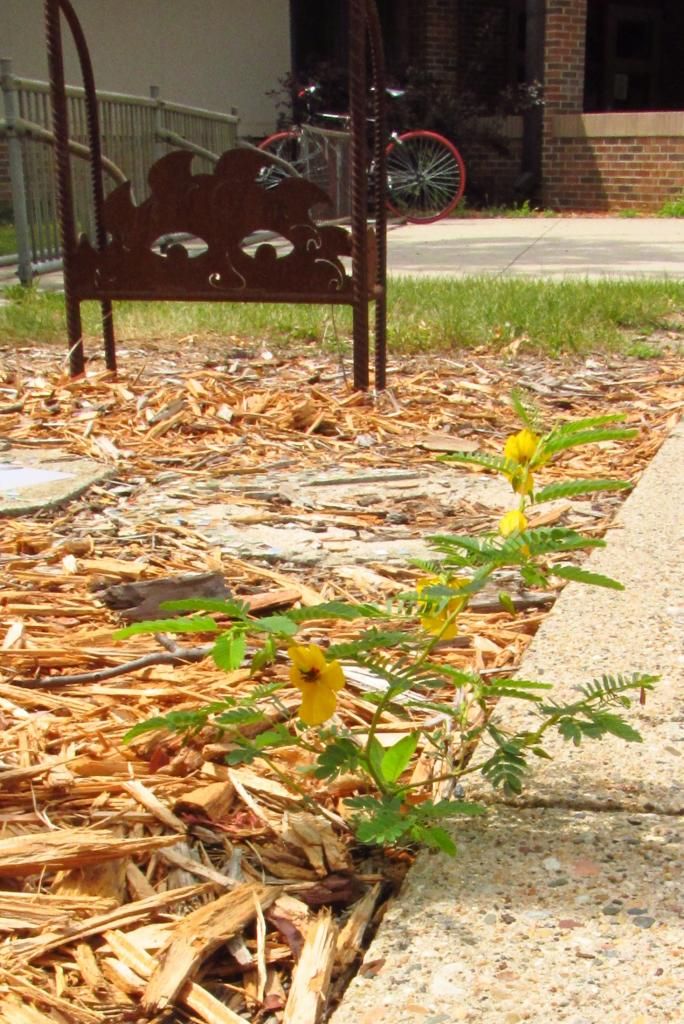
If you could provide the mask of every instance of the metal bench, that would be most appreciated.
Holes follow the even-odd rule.
[[[128,181],[104,196],[98,113],[93,70],[84,33],[70,0],[45,0],[46,29],[56,160],[57,200],[62,248],[70,373],[78,377],[85,369],[80,307],[82,301],[95,299],[101,303],[106,367],[117,370],[112,303],[119,300],[344,304],[353,307],[354,386],[363,391],[370,386],[369,304],[374,304],[375,389],[386,387],[386,242],[384,150],[384,70],[379,20],[374,0],[349,0],[349,24],[351,127],[351,227],[316,222],[310,212],[327,198],[319,186],[303,178],[283,177],[274,186],[265,171],[273,158],[252,148],[225,151],[211,173],[192,173],[192,152],[176,149],[156,161],[148,170],[149,195],[137,204]],[[94,238],[77,237],[69,153],[69,130],[62,42],[62,17],[67,23],[76,47],[85,91],[91,168]],[[366,103],[370,83],[374,102],[373,157],[377,169],[372,181],[374,224],[368,226],[367,135]],[[179,241],[160,247],[159,241],[169,236],[193,236],[205,243],[199,252]],[[287,246],[277,247],[267,240],[252,244],[254,233],[265,231],[286,240]],[[367,82],[366,57],[370,55],[371,83]]]

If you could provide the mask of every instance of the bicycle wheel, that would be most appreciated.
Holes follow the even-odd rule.
[[[452,143],[441,135],[430,131],[416,130],[395,137],[386,149],[388,197],[387,206],[394,214],[412,223],[431,223],[449,215],[461,198],[465,189],[466,175],[464,163],[460,154]]]
[[[261,180],[268,187],[272,187],[288,176],[297,175],[312,181],[324,188],[326,184],[327,170],[326,158],[323,143],[313,135],[305,131],[288,130],[275,133],[260,142],[258,148],[267,152],[286,162],[293,169],[291,171],[279,164],[273,164],[262,172]]]

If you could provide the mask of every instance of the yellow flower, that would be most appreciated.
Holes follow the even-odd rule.
[[[534,478],[532,473],[526,466],[520,466],[512,473],[506,474],[515,492],[521,495],[528,495],[533,491],[534,483]]]
[[[292,663],[290,667],[290,681],[302,693],[302,701],[299,712],[300,717],[306,725],[313,726],[321,724],[331,717],[336,708],[337,700],[336,693],[346,684],[340,663],[335,660],[327,662],[323,650],[317,645],[294,645],[287,650]]]
[[[428,610],[420,618],[420,623],[425,630],[434,635],[439,635],[441,640],[450,640],[458,635],[458,626],[455,618],[446,625],[447,621],[454,615],[465,608],[467,603],[467,597],[453,597],[444,607],[437,611]],[[434,586],[449,586],[457,590],[459,585],[467,581],[455,577],[445,582],[437,577],[428,577],[417,581],[416,589],[418,596],[427,588]],[[423,602],[423,608],[429,608],[430,602]]]
[[[539,442],[539,437],[531,431],[527,429],[523,429],[516,434],[510,435],[505,442],[504,451],[504,457],[509,460],[521,464],[529,464],[535,453]]]
[[[504,457],[510,463],[516,463],[511,471],[505,473],[516,493],[526,495],[532,492],[534,484],[534,478],[529,466],[530,462],[534,456],[539,443],[539,438],[531,431],[524,429],[508,437],[504,447]]]
[[[505,538],[510,536],[515,533],[523,532],[527,526],[527,518],[520,510],[511,510],[504,515],[501,519],[498,526],[498,532]]]

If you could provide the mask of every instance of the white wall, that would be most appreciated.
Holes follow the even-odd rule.
[[[98,88],[148,96],[150,84],[159,85],[163,99],[223,112],[238,107],[241,135],[262,135],[274,129],[276,114],[273,100],[265,95],[290,68],[289,0],[71,0],[85,33]],[[0,0],[0,57],[11,58],[14,73],[21,77],[47,79],[47,69],[42,0]],[[81,84],[72,50],[69,30],[62,18],[68,84]]]

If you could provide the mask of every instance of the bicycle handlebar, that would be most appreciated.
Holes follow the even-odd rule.
[[[313,82],[297,91],[297,99],[302,99],[315,96],[321,89],[320,83]],[[384,90],[387,95],[394,99],[402,98],[406,93],[406,90],[386,86]],[[375,87],[371,87],[370,91],[372,94],[375,90]]]

